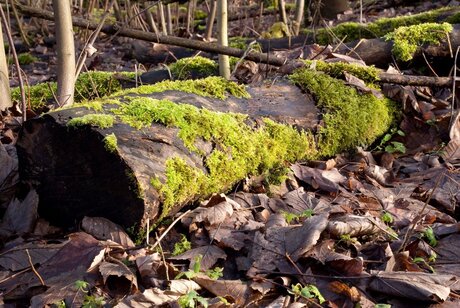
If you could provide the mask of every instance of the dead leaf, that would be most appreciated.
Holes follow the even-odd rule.
[[[10,202],[11,198],[14,194],[16,185],[19,181],[18,166],[18,161],[15,146],[6,146],[0,143],[0,202],[0,206],[3,206]]]
[[[27,195],[22,201],[15,199],[9,204],[2,221],[0,225],[0,229],[2,229],[11,234],[16,234],[20,235],[32,232],[34,228],[38,215],[37,211],[38,207],[38,195],[35,190],[31,190]]]
[[[331,221],[327,225],[327,229],[329,233],[333,236],[338,238],[342,235],[348,235],[352,237],[357,237],[365,235],[370,235],[375,234],[381,232],[387,228],[385,224],[378,219],[368,216],[346,215],[347,216],[338,217]]]
[[[101,217],[84,217],[82,221],[82,229],[96,238],[100,240],[111,240],[125,247],[133,247],[135,246],[133,242],[124,230],[118,225],[105,218]]]
[[[445,301],[448,297],[450,293],[450,286],[457,280],[451,275],[444,275],[423,273],[405,272],[372,272],[373,276],[369,284],[369,288],[374,291],[388,295],[421,301],[440,302]]]
[[[344,72],[344,76],[347,83],[347,84],[352,86],[362,93],[371,93],[378,98],[383,98],[383,94],[380,91],[367,87],[364,81],[353,75],[345,71]]]
[[[175,279],[170,281],[169,287],[170,291],[179,294],[183,295],[186,294],[191,291],[195,290],[200,290],[201,288],[199,284],[192,280],[182,279]]]
[[[169,291],[162,290],[157,288],[150,288],[141,293],[138,293],[134,295],[127,297],[117,304],[114,308],[130,308],[134,307],[139,308],[144,308],[157,307],[171,303],[176,302],[181,295],[177,293]]]
[[[291,167],[296,177],[302,181],[310,185],[315,189],[320,189],[327,192],[338,192],[339,188],[338,184],[344,182],[345,178],[339,174],[338,174],[337,170],[333,171],[334,169],[327,171],[312,168],[298,164],[291,165]]]
[[[205,271],[211,268],[216,263],[218,259],[226,259],[227,255],[223,250],[216,246],[212,245],[208,246],[203,246],[189,250],[184,253],[177,256],[170,257],[169,259],[174,260],[189,260],[190,264],[189,268],[193,268],[195,261],[196,257],[200,255],[203,257],[201,261],[201,270]]]
[[[119,281],[116,283],[124,286],[126,281],[129,282],[128,292],[133,285],[137,290],[137,281],[136,277],[132,271],[124,264],[120,262],[121,263],[111,263],[103,261],[99,266],[99,271],[102,276],[105,285],[110,277],[116,278],[114,279]],[[125,279],[125,281],[121,281],[119,278]],[[126,288],[121,287],[122,290]]]
[[[356,276],[360,275],[363,271],[363,259],[360,257],[354,258],[334,251],[335,241],[331,240],[326,240],[321,242],[315,249],[315,255],[318,261],[326,265],[327,268],[331,268],[335,273],[339,273],[346,276]]]

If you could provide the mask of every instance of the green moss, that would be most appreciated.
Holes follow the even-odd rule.
[[[207,196],[213,193],[227,190],[238,181],[250,174],[261,173],[282,166],[286,163],[315,157],[316,151],[312,135],[306,132],[300,132],[290,126],[279,124],[269,120],[264,120],[262,128],[254,129],[246,124],[247,116],[240,114],[214,112],[184,104],[178,104],[165,100],[159,100],[148,97],[135,97],[127,104],[114,111],[123,120],[136,127],[141,127],[157,122],[170,127],[176,127],[180,129],[178,135],[189,150],[203,156],[207,172],[189,165],[186,161],[178,157],[173,157],[166,162],[166,179],[161,181],[157,178],[152,179],[151,183],[162,195],[164,207],[162,217],[168,214],[170,208],[177,204],[182,204],[199,196]],[[195,145],[199,138],[213,143],[215,147],[211,154],[205,156]]]
[[[214,61],[210,59],[204,57],[198,56],[187,58],[181,59],[174,63],[169,66],[170,70],[172,74],[175,79],[189,79],[195,76],[202,77],[206,77],[218,74],[218,64]]]
[[[319,107],[323,108],[324,112],[323,116],[324,124],[320,129],[318,133],[318,147],[322,156],[330,156],[345,150],[351,149],[359,145],[369,145],[377,138],[389,129],[394,118],[395,108],[392,102],[388,99],[379,99],[371,94],[361,94],[355,89],[346,85],[340,80],[331,77],[325,74],[304,68],[296,71],[290,78],[298,84],[306,91],[312,93],[315,97]]]
[[[38,58],[34,56],[29,53],[22,53],[18,55],[18,61],[20,65],[28,65],[38,61]],[[8,64],[10,64],[14,63],[13,59],[14,58],[10,57],[8,59]]]
[[[426,23],[405,27],[400,27],[393,32],[386,35],[385,37],[388,41],[393,39],[394,43],[392,51],[396,58],[405,61],[411,60],[418,47],[422,46],[424,44],[430,44],[439,45],[442,40],[447,39],[448,33],[450,33],[453,29],[452,25],[448,23],[436,24],[438,23]]]
[[[112,133],[110,134],[105,136],[103,140],[104,142],[104,147],[105,147],[107,151],[112,152],[112,153],[117,151],[118,146],[117,145],[117,138],[114,133]]]
[[[236,97],[242,98],[246,98],[250,97],[248,93],[243,86],[231,81],[228,81],[220,77],[214,76],[203,79],[193,80],[184,80],[172,81],[168,80],[151,85],[144,85],[137,88],[130,89],[114,94],[114,96],[117,96],[129,94],[148,94],[170,90],[176,90],[208,97],[213,97],[221,99],[225,99],[230,94]]]
[[[285,37],[290,35],[289,29],[288,28],[286,24],[282,22],[275,22],[269,29],[267,32],[262,32],[262,37],[266,39],[273,39]]]
[[[372,84],[379,80],[379,70],[373,66],[364,66],[356,64],[343,62],[326,62],[318,60],[305,60],[306,66],[315,70],[323,72],[334,78],[344,78],[344,72],[347,72],[358,78],[362,79],[364,82]]]
[[[76,127],[88,125],[95,126],[102,128],[108,128],[113,126],[114,122],[114,116],[105,114],[88,114],[81,117],[74,118],[67,122],[67,126],[72,127]]]
[[[437,22],[437,19],[443,14],[455,9],[454,7],[446,7],[417,14],[390,18],[380,18],[374,22],[366,24],[362,24],[351,22],[342,23],[334,27],[319,29],[315,34],[312,30],[304,29],[301,31],[305,34],[314,34],[319,44],[326,44],[336,42],[340,40],[344,40],[344,42],[348,42],[364,38],[377,38],[382,37],[402,26],[410,26],[425,23],[430,23]],[[454,24],[460,22],[460,13],[456,13],[447,18],[446,22]]]
[[[198,9],[196,9],[194,15],[195,15],[195,19],[198,20],[203,20],[207,18],[208,14],[202,10]]]
[[[82,73],[76,81],[75,90],[75,102],[77,103],[105,96],[117,91],[121,90],[121,85],[115,77],[114,73],[106,72],[92,71],[88,72]],[[50,83],[44,83],[25,87],[26,95],[27,98],[32,110],[37,110],[54,101],[54,96],[57,92],[57,82],[52,82]],[[19,87],[12,89],[11,95],[13,100],[19,102],[20,100],[20,91]],[[117,74],[129,78],[133,78],[134,73],[115,73]]]

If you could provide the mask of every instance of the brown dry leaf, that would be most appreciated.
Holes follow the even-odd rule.
[[[380,91],[367,87],[364,81],[357,77],[345,71],[344,72],[344,76],[347,83],[347,84],[352,86],[356,88],[359,92],[364,93],[371,93],[378,98],[383,98],[383,95]]]
[[[134,243],[123,229],[123,228],[107,219],[102,217],[84,217],[82,221],[82,229],[96,238],[100,240],[111,240],[125,247],[135,247]]]
[[[418,112],[420,111],[418,108],[418,101],[416,97],[412,87],[408,86],[404,86],[391,84],[384,84],[382,87],[382,91],[385,96],[393,100],[402,104],[403,106],[403,110],[406,111],[414,110]]]
[[[27,253],[28,252],[34,264],[40,265],[45,264],[45,262],[55,255],[66,243],[56,244],[47,244],[39,242],[37,243],[27,243],[23,245],[18,245],[11,249],[6,249],[1,252],[0,257],[0,266],[13,272],[22,270],[26,268],[30,267],[30,263]]]
[[[365,67],[366,65],[367,64],[363,61],[352,57],[347,55],[336,53],[331,53],[330,56],[332,56],[325,61],[328,62],[344,62],[348,63],[357,64]]]
[[[162,306],[167,304],[172,303],[177,301],[181,295],[174,292],[169,291],[165,291],[157,288],[150,288],[141,293],[136,294],[125,298],[114,307],[117,308],[133,308],[131,307],[141,308],[145,307],[146,308]]]
[[[322,233],[326,228],[328,224],[328,214],[322,214],[313,216],[305,220],[301,227],[291,229],[286,232],[285,238],[286,252],[290,255],[291,259],[295,262],[308,253],[316,244]]]
[[[352,237],[357,237],[365,235],[371,235],[382,232],[384,230],[386,230],[387,226],[377,218],[366,216],[349,215],[345,215],[337,218],[334,220],[329,222],[327,226],[327,231],[334,237],[339,237],[346,234]]]
[[[291,167],[296,177],[302,181],[310,185],[315,189],[320,189],[327,192],[338,192],[339,188],[338,184],[343,183],[346,179],[334,168],[330,170],[326,171],[312,168],[298,164],[291,165]]]
[[[456,233],[443,238],[438,241],[438,245],[435,247],[438,256],[436,260],[433,265],[434,268],[437,273],[446,274],[450,274],[457,275],[457,277],[460,277],[460,262],[459,258],[460,254],[460,234]],[[459,290],[460,286],[458,284],[455,290]]]
[[[247,84],[255,82],[259,80],[260,80],[261,76],[259,72],[259,68],[258,64],[252,61],[245,60],[236,67],[233,73],[234,76],[240,81]]]
[[[298,189],[288,192],[283,197],[284,201],[289,208],[284,210],[290,213],[299,214],[308,210],[313,210],[315,214],[325,213],[329,213],[333,212],[333,206],[323,198],[316,198],[314,193],[309,192],[305,192],[303,187],[299,187]]]
[[[183,295],[186,294],[191,291],[195,290],[200,290],[201,286],[194,281],[193,280],[183,279],[174,279],[169,282],[169,287],[170,291],[179,294]]]
[[[5,204],[9,203],[14,193],[16,185],[19,181],[18,165],[18,161],[16,152],[15,147],[11,146],[6,146],[0,143],[0,200],[0,206],[4,206]]]
[[[360,294],[356,287],[351,287],[344,283],[339,281],[332,281],[329,285],[329,290],[330,290],[335,293],[343,295],[350,299],[353,303],[359,302],[361,298]]]
[[[166,271],[168,271],[170,277],[174,276],[174,269],[170,265],[165,265],[159,253],[154,253],[150,255],[140,256],[135,260],[138,271],[141,278],[143,287],[162,287],[164,282],[167,278]]]
[[[31,190],[27,195],[22,201],[15,199],[9,204],[2,221],[0,225],[1,233],[5,232],[11,234],[16,234],[20,235],[32,232],[34,228],[38,215],[37,211],[38,207],[38,195],[35,190]]]
[[[315,249],[315,255],[318,261],[319,261],[327,266],[327,268],[331,268],[335,272],[347,276],[356,276],[360,275],[363,271],[363,259],[360,257],[354,258],[334,251],[334,246],[335,242],[332,240],[323,240]]]
[[[225,196],[224,200],[217,204],[213,205],[209,207],[203,207],[197,208],[198,212],[196,216],[193,218],[193,222],[204,222],[211,225],[217,225],[223,222],[228,217],[232,216],[234,209],[240,208],[240,205],[234,201],[226,197]]]
[[[452,121],[452,124],[450,128],[449,134],[450,140],[448,144],[444,148],[440,156],[445,160],[449,162],[453,162],[460,159],[460,113],[458,110]]]
[[[238,280],[214,280],[205,275],[200,274],[192,279],[207,290],[216,296],[223,297],[227,299],[230,303],[234,303],[241,308],[256,292],[251,289],[248,284],[242,281]]]
[[[369,285],[370,289],[377,292],[393,296],[411,299],[420,301],[439,302],[445,301],[448,297],[450,293],[450,287],[456,280],[453,275],[444,275],[423,273],[405,272],[374,272]]]
[[[403,252],[397,253],[389,259],[386,265],[385,270],[389,272],[405,272],[403,271],[412,272],[423,272],[423,271],[418,265],[414,263],[412,259],[409,255],[409,251],[405,251]]]
[[[95,267],[100,261],[106,249],[100,245],[98,241],[91,236],[82,232],[70,234],[69,239],[57,253],[40,265],[37,271],[45,283],[47,290],[43,289],[44,293],[36,295],[30,300],[33,307],[43,307],[47,304],[52,303],[63,299],[72,300],[78,290],[67,287],[74,285],[75,281],[80,280],[85,280],[91,284],[93,279],[87,274],[90,269]],[[4,298],[6,299],[19,296],[23,296],[28,291],[32,289],[40,289],[41,284],[36,274],[31,271],[14,277],[2,284],[1,288],[4,293]]]
[[[118,278],[123,278],[128,281],[130,285],[129,288],[130,290],[133,285],[137,290],[137,280],[135,274],[124,264],[120,262],[118,263],[111,263],[104,261],[99,266],[99,271],[102,276],[105,285],[110,276],[120,281],[120,284],[124,284],[124,280],[122,283]]]
[[[193,268],[197,256],[201,255],[203,257],[201,261],[201,270],[205,271],[211,268],[216,263],[218,259],[227,259],[227,254],[223,250],[218,247],[213,245],[203,246],[189,250],[184,253],[177,256],[170,257],[169,259],[174,260],[189,260],[190,264],[189,268]]]

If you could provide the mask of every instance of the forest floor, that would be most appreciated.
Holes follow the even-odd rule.
[[[24,191],[25,184],[18,185],[16,199],[4,200],[0,194],[3,218],[0,227],[2,246],[0,253],[0,304],[15,306],[97,307],[101,306],[132,307],[193,307],[197,306],[220,307],[460,307],[460,175],[459,171],[460,117],[452,115],[453,89],[443,88],[387,85],[384,93],[402,106],[403,114],[399,123],[368,149],[359,148],[353,153],[342,153],[327,160],[298,163],[291,166],[287,179],[280,185],[267,185],[262,177],[250,177],[225,195],[216,195],[178,214],[152,232],[147,245],[145,237],[130,238],[127,231],[104,218],[85,218],[77,230],[61,230],[38,216],[39,197],[34,190]],[[140,46],[154,47],[125,38],[105,36],[94,45],[99,52],[85,63],[88,70],[119,71],[148,70],[159,67],[163,63],[139,63],[135,58]],[[30,49],[20,42],[19,52],[29,52],[37,59],[22,67],[29,85],[56,80],[54,39],[37,33]],[[0,119],[0,178],[3,182],[1,189],[16,181],[18,174],[15,144],[20,127],[17,117],[9,115]],[[425,1],[417,5],[386,8],[382,5],[365,11],[364,21],[421,12],[447,5],[442,1]],[[256,25],[253,19],[232,22],[229,32],[233,37],[255,32]],[[329,24],[359,20],[359,8],[354,8]],[[259,27],[266,29],[275,17],[267,16]],[[413,75],[423,69],[409,66],[403,72]],[[445,58],[446,66],[454,67],[454,60]],[[14,74],[10,85],[17,86]]]

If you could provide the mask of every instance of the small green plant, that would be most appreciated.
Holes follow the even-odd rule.
[[[208,307],[208,303],[206,299],[198,295],[199,294],[195,291],[193,290],[178,298],[178,304],[183,308],[192,308],[197,307],[198,304],[201,304],[204,308]]]
[[[356,238],[351,237],[351,235],[349,234],[343,234],[339,236],[341,237],[340,238],[337,244],[341,243],[345,243],[347,245],[353,244],[358,242]]]
[[[52,305],[55,307],[60,308],[66,308],[66,305],[64,300],[61,300],[56,302]]]
[[[383,150],[389,153],[394,153],[399,152],[404,154],[406,152],[406,148],[404,144],[400,142],[393,141],[389,142],[395,135],[398,135],[404,137],[405,133],[402,131],[396,128],[391,128],[381,139],[379,143],[373,150]]]
[[[414,263],[420,263],[424,265],[425,267],[429,269],[431,273],[435,273],[435,272],[434,268],[430,265],[428,263],[424,258],[420,257],[415,257],[413,260]]]
[[[96,297],[92,295],[89,295],[89,288],[90,286],[88,282],[82,280],[78,280],[76,281],[75,282],[75,287],[77,290],[77,292],[83,292],[85,295],[83,301],[82,308],[95,308],[102,307],[105,303],[103,298],[101,297]]]
[[[313,299],[314,298],[318,299],[319,303],[321,304],[326,301],[316,286],[310,284],[310,285],[303,286],[302,284],[298,283],[294,285],[291,285],[291,289],[287,292],[293,295],[296,301],[301,297],[309,299]]]
[[[181,238],[179,242],[175,243],[173,252],[172,253],[173,256],[176,256],[181,254],[191,249],[191,243],[187,238],[185,235],[181,234]]]
[[[423,231],[422,236],[428,243],[431,247],[435,247],[437,244],[438,243],[432,228],[430,227],[428,227]]]
[[[290,213],[291,212],[281,211],[281,212],[286,220],[286,221],[289,225],[292,221],[297,220],[295,221],[300,221],[301,218],[311,218],[309,217],[313,216],[314,212],[312,209],[308,209],[298,214]]]
[[[221,277],[223,276],[223,268],[221,267],[215,267],[214,269],[210,269],[205,272],[207,276],[214,280],[216,280]]]
[[[392,224],[394,220],[393,216],[388,212],[384,212],[381,217],[381,219],[384,223],[388,224]]]
[[[195,257],[195,262],[193,268],[194,269],[189,269],[188,271],[179,273],[175,278],[175,279],[179,279],[184,276],[188,279],[192,279],[193,278],[200,272],[201,268],[201,261],[203,257],[202,255],[199,255]]]

